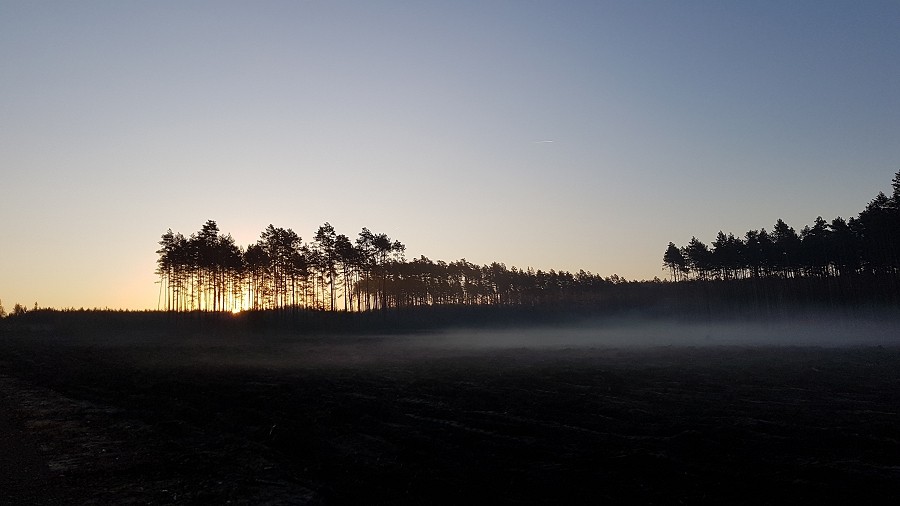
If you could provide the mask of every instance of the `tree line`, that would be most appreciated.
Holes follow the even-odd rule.
[[[615,275],[605,278],[582,270],[574,274],[567,271],[520,269],[496,262],[486,265],[477,265],[463,259],[451,262],[434,261],[424,256],[409,261],[404,257],[405,247],[401,242],[363,228],[354,240],[339,233],[327,222],[318,228],[311,242],[307,243],[293,230],[268,225],[254,245],[239,247],[230,234],[222,234],[214,220],[208,220],[198,232],[185,236],[170,229],[160,238],[156,271],[160,284],[158,308],[173,311],[224,311],[280,309],[298,309],[356,311],[439,305],[541,305],[586,303],[602,296],[603,289],[626,281]]]
[[[372,310],[434,306],[496,306],[576,309],[605,307],[653,300],[660,280],[636,284],[614,275],[606,277],[584,271],[518,269],[495,261],[481,266],[463,259],[449,262],[422,257],[406,260],[404,244],[364,227],[354,239],[339,233],[328,223],[321,225],[308,243],[292,230],[269,225],[253,245],[239,247],[230,234],[222,234],[214,220],[207,221],[199,231],[188,236],[168,230],[161,238],[156,271],[160,278],[159,308],[171,311],[219,311],[295,309],[364,312]],[[783,284],[791,280],[842,280],[840,285],[821,285],[836,293],[834,300],[843,300],[879,279],[891,281],[886,293],[894,293],[900,276],[900,170],[892,180],[893,193],[889,196],[881,192],[855,218],[826,221],[820,217],[798,232],[779,218],[772,229],[750,230],[740,238],[720,231],[709,247],[694,236],[684,248],[669,242],[662,259],[673,281],[771,280],[782,284],[753,285],[754,294],[766,286],[767,293],[753,296],[784,298],[790,290],[811,289],[809,284]]]
[[[13,306],[12,311],[8,313],[2,303],[2,300],[0,300],[0,319],[4,318],[8,316],[19,316],[23,315],[29,311],[23,304],[17,303]],[[33,308],[34,311],[40,310],[37,302],[35,302]]]
[[[694,236],[683,248],[670,241],[663,255],[663,264],[674,281],[687,280],[724,280],[754,278],[829,278],[855,276],[880,276],[897,277],[900,273],[900,170],[891,181],[893,190],[890,196],[880,191],[858,216],[845,220],[839,216],[827,223],[821,216],[798,232],[779,218],[770,232],[764,228],[746,232],[742,238],[720,231],[709,247]]]

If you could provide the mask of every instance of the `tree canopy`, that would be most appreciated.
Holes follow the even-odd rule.
[[[670,272],[672,279],[719,280],[768,277],[783,278],[856,276],[865,275],[897,277],[900,273],[900,170],[892,180],[893,194],[878,193],[859,215],[848,220],[836,216],[830,223],[820,216],[798,232],[781,219],[777,220],[769,233],[765,228],[747,231],[742,238],[719,231],[710,248],[695,237],[680,249],[671,241],[663,254],[663,264]]]
[[[405,259],[405,245],[383,233],[375,233],[364,227],[354,240],[338,232],[327,222],[320,226],[308,244],[293,230],[268,225],[255,244],[238,247],[230,235],[222,235],[215,221],[209,219],[199,231],[188,236],[169,230],[160,237],[156,272],[160,277],[159,309],[180,311],[225,311],[281,309],[360,311],[434,305],[570,305],[599,300],[604,288],[626,281],[616,276],[605,278],[582,270],[574,274],[566,271],[521,269],[496,262],[486,265],[476,265],[464,259],[450,262],[432,260],[424,256],[410,260]]]
[[[306,243],[293,229],[268,225],[253,245],[239,246],[229,234],[223,234],[214,220],[207,220],[199,231],[186,236],[168,229],[160,238],[156,273],[160,276],[159,309],[178,311],[228,311],[278,309],[363,311],[422,306],[482,305],[575,308],[612,304],[626,280],[614,275],[605,278],[589,272],[522,269],[499,262],[477,265],[464,259],[448,262],[423,256],[408,260],[404,243],[363,227],[355,238],[340,233],[326,221]],[[720,230],[709,246],[695,236],[682,248],[669,241],[663,255],[663,265],[673,281],[697,281],[879,278],[900,280],[900,171],[893,177],[891,194],[878,193],[856,217],[827,220],[819,217],[798,231],[780,218],[770,229],[753,229],[740,236]]]

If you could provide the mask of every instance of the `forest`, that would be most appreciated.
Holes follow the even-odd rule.
[[[230,311],[284,309],[364,312],[374,310],[438,306],[478,306],[586,308],[615,305],[636,305],[682,294],[699,294],[690,284],[731,284],[730,292],[752,293],[754,300],[769,298],[774,290],[782,302],[786,291],[837,292],[843,299],[870,295],[895,298],[900,272],[900,170],[892,179],[893,194],[879,193],[856,218],[834,218],[830,223],[819,217],[798,232],[779,218],[770,233],[765,228],[749,231],[742,237],[720,231],[710,247],[695,237],[683,248],[669,242],[662,259],[673,283],[661,280],[630,282],[616,275],[605,277],[583,270],[576,272],[509,267],[499,261],[480,266],[464,259],[448,262],[426,258],[405,259],[405,244],[364,227],[354,239],[339,233],[328,222],[320,226],[309,243],[292,230],[268,225],[254,245],[238,246],[230,234],[223,234],[214,220],[208,220],[199,231],[188,236],[168,230],[161,238],[156,271],[159,276],[158,309],[169,311]],[[724,289],[705,286],[703,293],[719,293]],[[654,287],[678,284],[682,289]]]
[[[586,297],[598,287],[624,282],[617,276],[603,277],[583,271],[574,274],[564,271],[509,268],[498,262],[480,266],[462,259],[450,262],[432,260],[424,256],[411,260],[404,258],[405,247],[401,242],[363,228],[353,242],[347,235],[337,233],[328,222],[320,226],[310,243],[305,243],[295,231],[268,225],[257,242],[244,248],[236,245],[230,234],[221,234],[215,221],[209,219],[200,231],[187,236],[167,230],[160,243],[157,273],[160,277],[159,309],[183,311],[193,310],[224,311],[282,309],[304,309],[354,311],[440,305],[536,305]]]
[[[779,218],[770,232],[765,229],[751,230],[741,237],[719,231],[710,247],[693,236],[686,246],[680,248],[670,242],[663,256],[663,263],[668,269],[673,280],[726,280],[750,278],[773,278],[879,276],[896,278],[900,272],[900,170],[892,180],[893,193],[889,196],[881,191],[859,215],[848,220],[836,216],[830,223],[818,216],[812,225],[805,226],[799,233]]]

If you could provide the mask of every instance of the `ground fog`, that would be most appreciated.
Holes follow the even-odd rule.
[[[877,346],[894,347],[900,344],[900,326],[894,319],[868,318],[837,319],[814,315],[792,320],[694,323],[670,321],[604,320],[572,325],[482,329],[472,328],[389,335],[305,335],[289,333],[199,333],[187,335],[141,337],[117,335],[91,345],[127,350],[123,357],[151,366],[170,367],[189,366],[281,369],[335,367],[366,367],[486,354],[497,356],[526,354],[532,359],[602,354],[616,349],[630,354],[664,348],[791,347],[846,347]]]

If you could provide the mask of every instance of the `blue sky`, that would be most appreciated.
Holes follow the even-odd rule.
[[[0,298],[8,308],[15,302],[60,307],[156,307],[155,244],[168,227],[189,235],[213,218],[243,246],[254,241],[267,224],[293,228],[307,241],[325,220],[352,238],[364,226],[405,242],[408,256],[572,270],[645,279],[663,275],[660,259],[668,241],[711,240],[720,229],[740,234],[784,219],[798,230],[816,217],[855,216],[878,191],[887,190],[900,161],[900,2],[737,2],[353,2],[312,0],[284,2],[0,2],[0,236]]]

